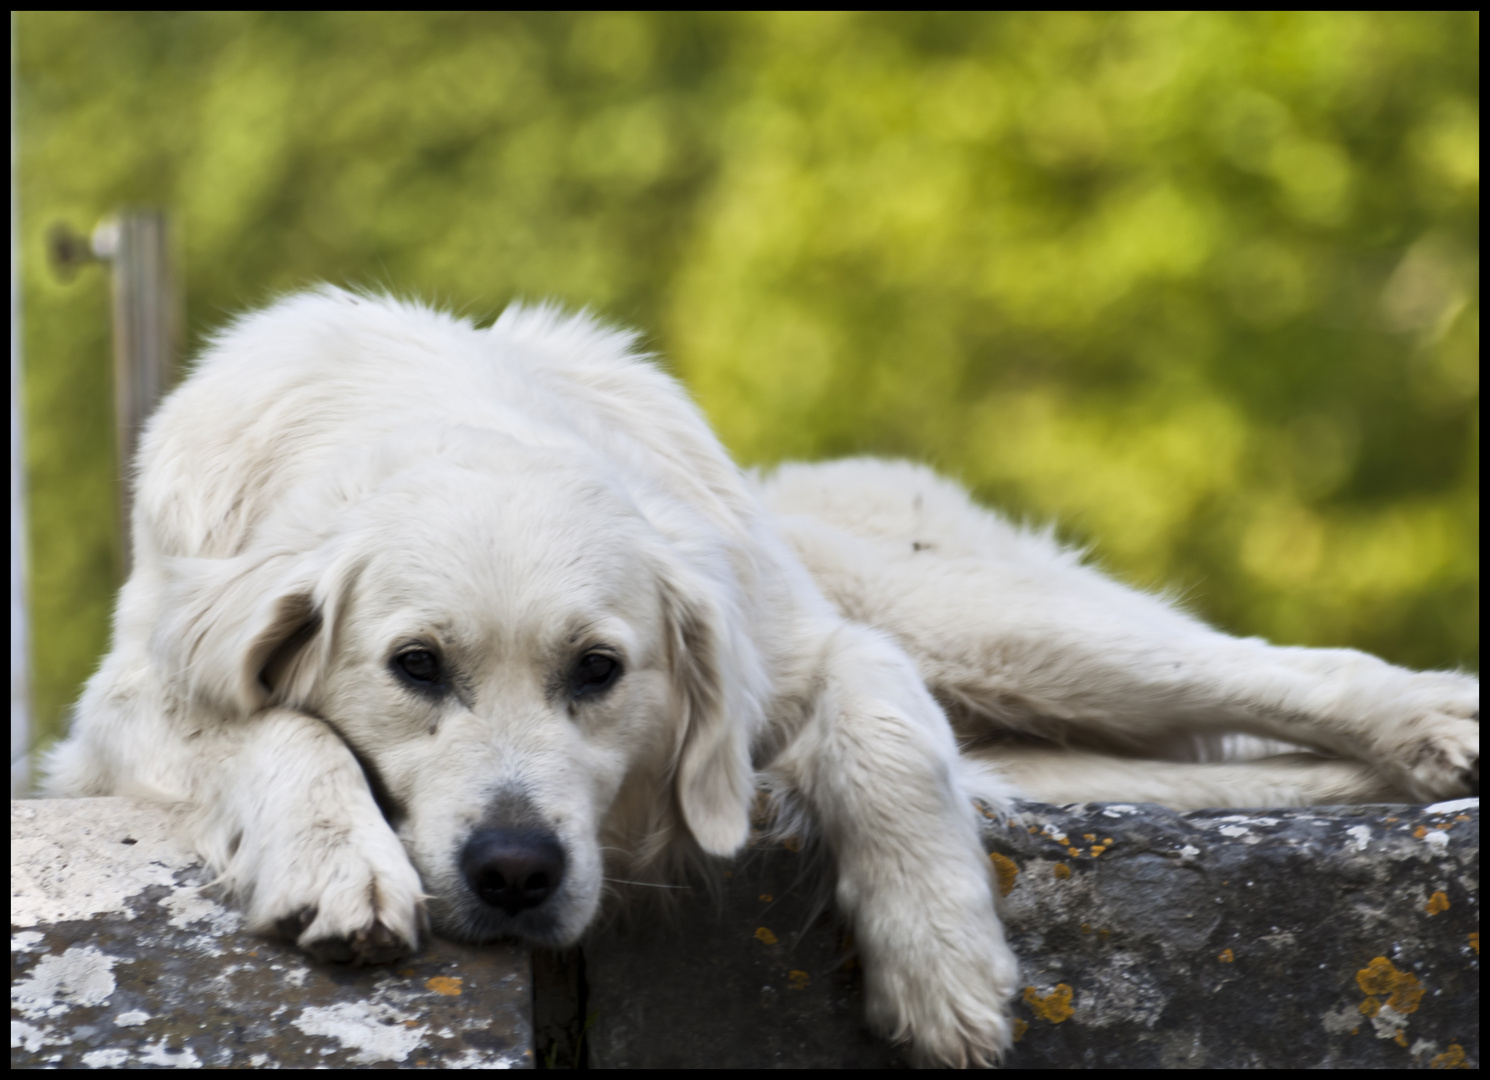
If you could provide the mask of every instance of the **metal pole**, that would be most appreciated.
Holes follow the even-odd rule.
[[[16,46],[14,14],[11,18],[11,314],[10,405],[11,484],[10,567],[11,591],[11,799],[29,795],[30,710],[29,629],[28,623],[24,451],[21,400],[22,396],[18,219],[15,50]]]
[[[116,431],[116,445],[120,474],[119,512],[124,576],[128,576],[132,564],[131,529],[134,460],[143,426],[164,394],[171,388],[179,343],[180,307],[174,270],[168,218],[160,209],[140,209],[125,212],[96,228],[92,240],[93,254],[111,262]]]

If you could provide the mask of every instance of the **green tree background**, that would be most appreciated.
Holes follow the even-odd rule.
[[[1111,570],[1142,587],[1173,586],[1194,610],[1230,630],[1300,644],[1351,644],[1413,666],[1478,666],[1478,17],[1475,13],[838,15],[49,13],[16,16],[36,713],[50,732],[105,648],[116,566],[106,278],[92,271],[65,285],[46,269],[43,234],[54,220],[86,227],[122,204],[165,204],[181,227],[188,332],[194,341],[231,313],[317,279],[393,288],[489,317],[515,296],[558,298],[644,329],[746,464],[869,451],[928,460],[1021,517],[1053,520]]]

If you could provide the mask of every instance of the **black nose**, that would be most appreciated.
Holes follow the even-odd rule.
[[[500,909],[510,916],[540,905],[559,888],[562,881],[565,861],[563,849],[553,834],[539,829],[481,829],[471,836],[461,853],[460,868],[469,886],[486,904]]]

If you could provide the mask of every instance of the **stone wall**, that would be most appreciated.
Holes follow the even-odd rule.
[[[821,901],[825,886],[817,861],[795,844],[755,846],[708,889],[674,890],[674,901],[607,925],[580,949],[529,956],[512,946],[466,948],[436,941],[412,962],[361,970],[317,965],[287,946],[243,933],[238,917],[201,893],[202,869],[171,841],[159,812],[124,799],[13,802],[12,1062],[20,1066],[279,1065],[694,1067],[896,1067],[903,1056],[863,1028],[860,978],[848,934]],[[985,840],[1001,884],[1003,912],[1023,970],[1011,1067],[1478,1067],[1478,799],[1430,807],[1393,806],[1175,813],[1150,805],[1021,806],[1015,818],[986,822]]]

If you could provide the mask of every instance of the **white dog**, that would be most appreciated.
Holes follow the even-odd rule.
[[[287,932],[317,956],[379,962],[416,948],[423,922],[458,938],[570,943],[593,921],[608,878],[636,878],[680,851],[730,855],[743,845],[758,785],[825,837],[835,857],[837,894],[864,958],[872,1019],[931,1063],[991,1063],[1008,1045],[1017,967],[997,919],[973,796],[1001,808],[1016,789],[1050,801],[1150,799],[1181,807],[1449,797],[1478,788],[1478,679],[1407,671],[1354,651],[1281,648],[1219,634],[1162,602],[1112,583],[1043,534],[1016,529],[922,467],[869,460],[787,467],[760,484],[738,471],[680,387],[634,349],[631,337],[547,309],[511,308],[487,331],[421,306],[321,288],[241,319],[221,335],[151,423],[141,447],[133,525],[134,571],[118,598],[113,647],[77,707],[72,734],[49,759],[53,794],[137,794],[176,804],[193,843],[239,897],[254,926]],[[1196,744],[1223,731],[1248,733],[1316,750],[1247,762],[1198,764]],[[973,739],[1012,783],[958,754]]]

